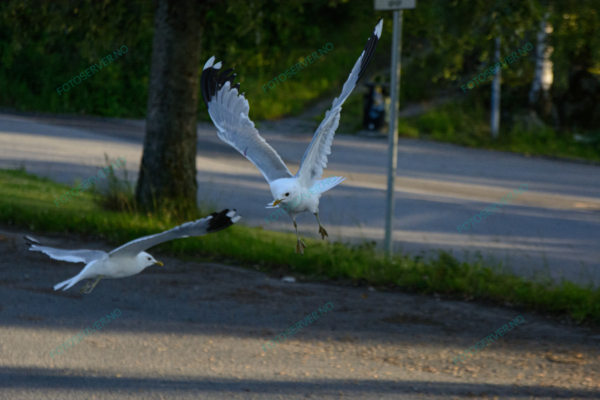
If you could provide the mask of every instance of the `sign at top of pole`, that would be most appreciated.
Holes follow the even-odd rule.
[[[375,0],[375,10],[393,10],[408,9],[412,9],[416,8],[416,0]]]

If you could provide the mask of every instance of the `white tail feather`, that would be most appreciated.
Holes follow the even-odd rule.
[[[66,285],[70,285],[63,289],[64,290],[65,290],[71,287],[79,281],[77,278],[79,277],[77,276],[75,276],[54,286],[54,290],[57,290],[61,288]]]
[[[94,272],[90,274],[89,270],[91,266],[99,260],[94,260],[85,266],[83,270],[77,275],[73,277],[54,286],[54,290],[57,290],[63,286],[68,285],[62,290],[66,290],[70,288],[80,281],[94,276]]]

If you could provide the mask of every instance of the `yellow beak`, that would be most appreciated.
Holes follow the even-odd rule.
[[[279,200],[279,199],[273,202],[273,206],[275,206],[282,202],[284,200]]]
[[[157,261],[154,263],[155,265],[164,266],[164,264],[162,262],[158,261]]]

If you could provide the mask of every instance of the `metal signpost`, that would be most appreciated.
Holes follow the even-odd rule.
[[[390,259],[393,252],[393,237],[394,203],[394,186],[396,173],[397,159],[398,129],[398,118],[400,89],[401,67],[401,56],[402,44],[401,40],[402,28],[403,9],[414,9],[416,6],[416,0],[375,0],[375,10],[394,10],[391,73],[391,97],[390,118],[388,135],[389,143],[388,177],[386,213],[385,240],[385,252]]]

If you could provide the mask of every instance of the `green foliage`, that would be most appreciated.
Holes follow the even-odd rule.
[[[490,137],[489,130],[489,125],[485,121],[486,114],[482,104],[477,102],[469,104],[469,103],[449,103],[428,112],[419,117],[407,119],[407,124],[414,127],[423,137],[441,141],[452,142],[475,147],[481,145],[481,142]]]
[[[95,196],[95,200],[97,204],[106,210],[121,212],[137,213],[139,209],[136,201],[134,188],[129,179],[127,169],[123,169],[124,180],[119,179],[115,173],[114,164],[111,169],[111,163],[107,154],[105,152],[105,163],[108,168],[107,181],[107,191],[101,196]],[[92,191],[99,195],[99,192],[94,185]]]
[[[15,1],[0,3],[0,45],[2,64],[0,68],[0,84],[5,90],[0,91],[0,104],[22,110],[35,110],[53,112],[90,114],[119,117],[140,117],[145,115],[150,50],[152,41],[151,3],[138,1],[51,1],[36,0],[32,1]],[[59,95],[56,89],[122,46],[126,46],[130,51],[65,93]]]
[[[293,0],[284,2],[260,0],[250,2],[241,0],[221,3],[208,15],[203,44],[203,61],[215,54],[217,60],[224,60],[225,66],[236,68],[237,78],[250,103],[250,116],[253,120],[270,119],[286,115],[300,113],[306,105],[327,94],[337,95],[371,32],[377,19],[371,4],[364,2],[355,2],[332,0]],[[303,61],[308,63],[296,74],[265,92],[263,86],[296,64]],[[304,58],[321,49],[330,42],[334,49],[311,64]],[[203,104],[199,109],[203,119],[209,118]],[[331,20],[339,21],[332,27]]]
[[[536,0],[506,0],[490,2],[486,0],[450,0],[442,2],[433,0],[420,1],[416,10],[408,14],[412,16],[407,22],[409,32],[412,28],[419,32],[419,39],[409,42],[407,51],[402,51],[410,57],[413,52],[419,56],[410,67],[409,90],[413,86],[420,86],[429,93],[433,82],[438,88],[449,87],[456,88],[457,82],[466,77],[471,78],[476,71],[483,71],[491,64],[495,48],[494,39],[501,36],[501,55],[509,55],[516,48],[525,44],[524,39],[529,32],[536,29],[541,13],[540,6]],[[531,66],[523,64],[513,71],[514,76],[522,76],[526,70],[532,77]],[[505,82],[510,82],[509,76],[504,76]],[[407,92],[411,94],[419,89],[416,88]]]
[[[0,3],[0,83],[4,90],[0,91],[0,106],[58,113],[91,114],[114,117],[145,117],[153,33],[153,3],[140,0],[70,1],[28,0],[12,0]],[[335,87],[339,90],[371,32],[376,21],[372,5],[367,3],[350,4],[348,0],[314,0],[266,1],[232,0],[218,3],[207,13],[203,34],[200,74],[205,61],[213,54],[228,67],[235,67],[242,90],[251,103],[251,118],[257,120],[299,113],[305,105]],[[123,45],[128,47],[130,52],[60,96],[56,89]],[[262,86],[328,43],[334,46],[333,50],[271,90],[263,91]],[[209,120],[203,101],[198,102],[199,119]],[[330,23],[333,19],[339,22],[334,27]]]
[[[351,94],[345,102],[343,106],[343,112],[340,117],[340,125],[337,131],[338,134],[349,133],[353,133],[362,129],[363,121],[362,117],[364,104],[363,99],[364,94],[356,92]],[[311,119],[318,124],[319,124],[324,120],[326,111],[323,111]],[[327,111],[332,107],[328,104]],[[336,93],[332,96],[336,96],[340,93]]]
[[[461,102],[445,104],[420,116],[400,120],[399,129],[399,135],[407,137],[415,137],[453,143],[469,147],[484,148],[528,154],[534,154],[564,157],[580,158],[591,160],[600,161],[600,136],[593,143],[583,143],[577,142],[570,136],[560,134],[550,127],[524,127],[522,123],[507,124],[501,131],[498,140],[494,141],[491,137],[489,125],[489,115],[480,101],[469,99]]]
[[[153,31],[153,3],[141,0],[61,0],[11,0],[0,4],[0,87],[0,106],[58,113],[92,114],[113,117],[145,117]],[[384,17],[384,28],[378,51],[365,77],[389,71],[392,22],[389,12],[374,12],[372,1],[326,0],[230,0],[218,2],[208,11],[205,17],[199,70],[212,54],[229,67],[235,67],[242,90],[250,101],[252,119],[256,120],[300,113],[305,106],[324,96],[337,96],[340,89],[379,16]],[[506,56],[529,41],[536,47],[535,37],[541,16],[548,10],[553,31],[549,38],[552,47],[556,87],[559,91],[565,90],[570,67],[600,68],[600,2],[593,0],[503,0],[491,2],[484,0],[419,0],[417,8],[404,13],[402,102],[424,100],[436,96],[442,88],[457,90],[463,81],[486,69],[491,63],[495,37],[502,36],[501,57]],[[57,88],[123,45],[129,48],[128,53],[66,93],[58,95]],[[513,64],[502,75],[504,86],[528,89],[533,76],[534,58],[530,55]],[[332,43],[334,49],[273,89],[262,90],[265,84],[328,43]],[[352,127],[361,121],[362,107],[347,106],[342,118],[357,120],[348,122]],[[199,100],[198,115],[201,120],[209,120],[204,104]]]
[[[582,67],[587,69],[591,67],[600,68],[600,2],[593,0],[551,0],[550,5],[550,16],[549,21],[554,31],[550,35],[550,44],[554,50],[551,58],[553,63],[555,86],[559,91],[564,91],[568,86],[568,76],[574,67]]]
[[[570,316],[574,319],[600,322],[600,289],[584,288],[568,282],[553,284],[548,278],[531,281],[510,275],[495,272],[479,259],[472,263],[460,262],[447,253],[440,252],[438,259],[426,261],[419,257],[396,256],[390,261],[375,249],[374,243],[350,247],[341,244],[305,239],[308,247],[303,257],[294,253],[295,235],[250,228],[239,224],[217,234],[171,241],[152,249],[152,253],[163,252],[186,257],[202,257],[201,262],[208,259],[233,260],[238,264],[250,266],[259,263],[266,266],[266,270],[287,270],[303,274],[309,274],[317,279],[340,277],[358,282],[364,280],[372,285],[384,287],[394,284],[408,291],[429,294],[439,294],[452,298],[467,297],[503,305],[507,301],[521,308],[532,309]],[[29,175],[22,170],[0,170],[0,185],[3,189],[3,195],[0,199],[0,222],[40,232],[69,232],[90,235],[103,238],[116,246],[137,238],[169,229],[181,222],[178,217],[166,210],[159,215],[114,212],[103,210],[97,203],[99,194],[84,193],[58,208],[53,204],[53,199],[69,190],[66,186],[54,183],[50,180]]]

